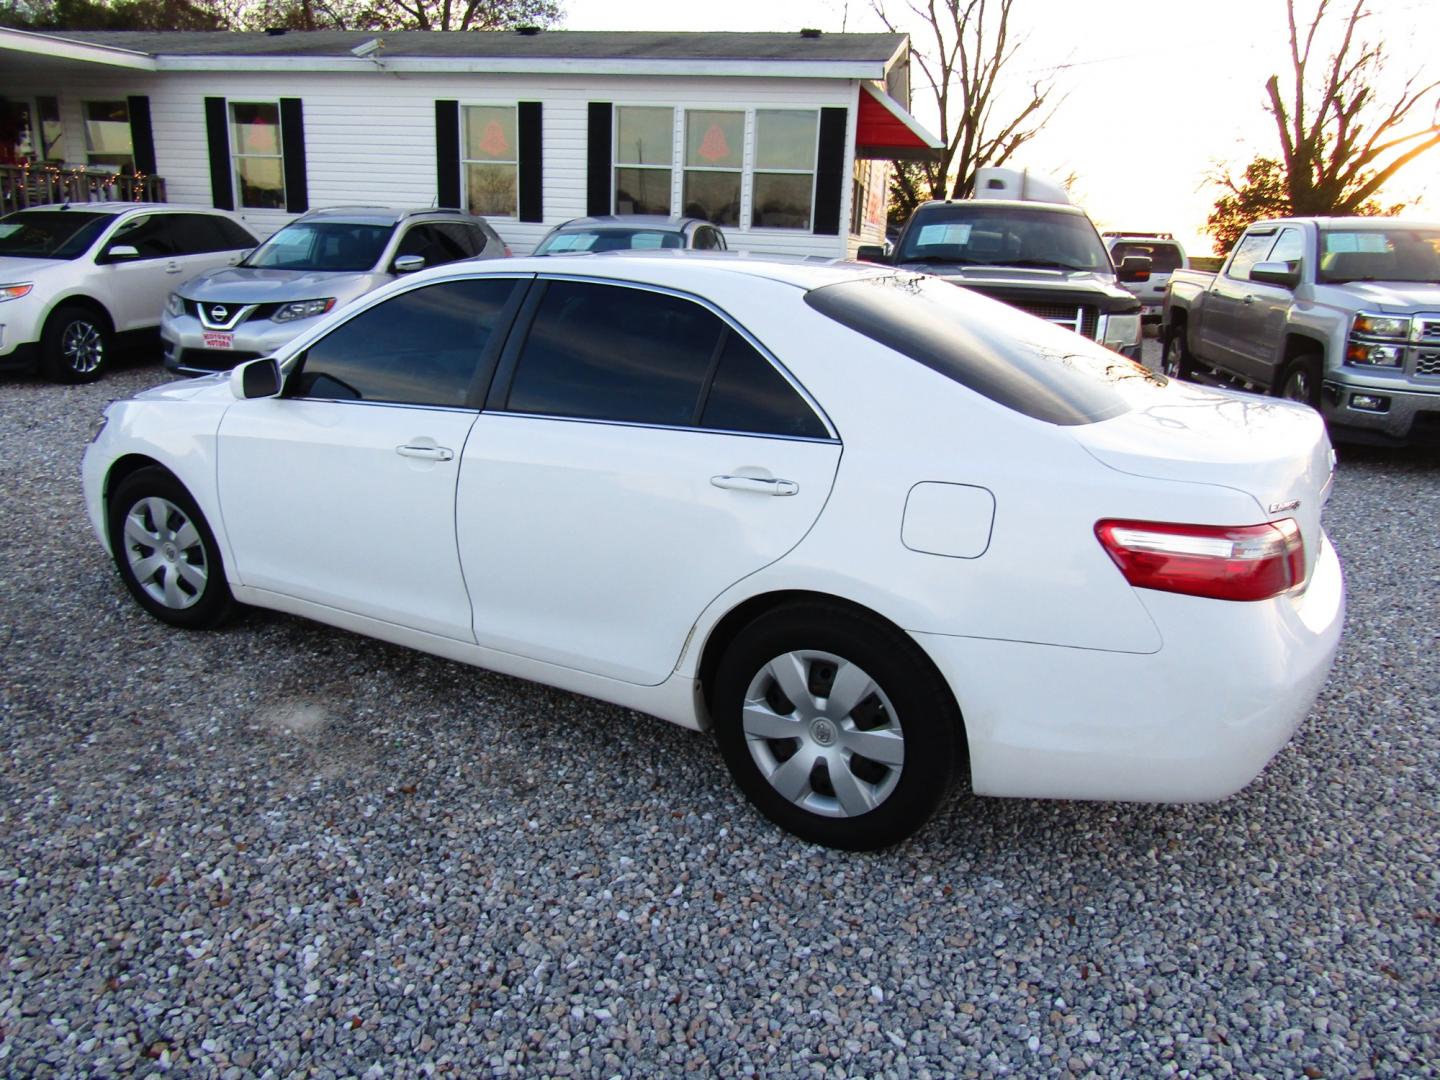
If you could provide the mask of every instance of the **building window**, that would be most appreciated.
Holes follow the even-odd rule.
[[[248,209],[286,209],[279,104],[272,102],[260,103],[230,102],[231,151],[240,207]]]
[[[708,220],[716,225],[739,226],[745,132],[745,113],[741,111],[689,110],[686,114],[686,140],[683,203],[685,215]]]
[[[462,161],[466,190],[466,207],[471,214],[511,218],[518,217],[518,157],[517,110],[515,106],[485,106],[464,107],[464,155]]]
[[[91,165],[109,166],[119,170],[133,170],[134,162],[127,102],[123,100],[113,101],[92,101],[81,104],[84,120],[87,161]]]
[[[614,212],[622,214],[653,214],[669,216],[671,207],[674,148],[674,109],[667,107],[615,107],[614,171]]]
[[[751,225],[757,227],[809,230],[811,226],[818,138],[819,114],[813,110],[762,110],[755,113],[755,167],[753,182]]]

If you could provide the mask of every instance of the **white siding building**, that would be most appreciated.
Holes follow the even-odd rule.
[[[457,206],[485,215],[518,255],[528,252],[551,225],[590,213],[645,212],[704,217],[722,226],[731,249],[829,257],[852,255],[859,244],[882,242],[889,160],[929,156],[938,143],[908,115],[909,39],[895,34],[690,34],[561,32],[371,33],[330,31],[270,33],[0,32],[0,107],[9,115],[14,144],[0,149],[7,171],[105,168],[163,177],[168,202],[233,208],[263,236],[306,209],[351,204],[403,207]]]

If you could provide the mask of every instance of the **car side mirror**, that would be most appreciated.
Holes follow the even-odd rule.
[[[889,265],[892,257],[887,253],[885,246],[877,245],[862,245],[858,248],[856,257],[860,261]]]
[[[1300,282],[1299,263],[1275,262],[1262,262],[1252,266],[1249,277],[1251,281],[1270,284],[1293,290]]]
[[[120,244],[109,247],[102,255],[101,260],[105,263],[115,263],[139,258],[140,254],[137,247],[127,244]]]
[[[232,369],[229,382],[232,393],[237,399],[244,400],[275,397],[279,395],[283,385],[279,363],[272,356],[243,363]]]
[[[392,264],[393,271],[398,274],[409,274],[423,269],[427,263],[423,256],[410,254],[396,257]]]
[[[1151,275],[1152,261],[1148,256],[1124,256],[1117,270],[1117,279],[1121,282],[1143,282],[1148,281]]]

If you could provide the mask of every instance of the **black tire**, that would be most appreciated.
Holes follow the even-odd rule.
[[[964,760],[963,723],[952,696],[938,672],[911,639],[888,624],[837,605],[806,603],[780,608],[753,621],[737,635],[720,662],[710,700],[718,745],[735,781],[753,805],[775,824],[808,841],[846,850],[873,850],[901,842],[922,827],[949,793]],[[834,687],[847,680],[857,702],[840,716],[844,701],[832,702]],[[774,673],[777,669],[791,685],[798,702],[790,700]],[[760,734],[770,724],[786,734]],[[860,748],[880,756],[867,758]]]
[[[93,382],[102,377],[108,369],[114,347],[114,337],[107,320],[91,306],[80,304],[66,304],[56,309],[46,321],[41,341],[41,366],[43,374],[52,381],[67,383]]]
[[[231,616],[234,606],[217,543],[200,510],[188,492],[171,474],[159,467],[147,467],[127,476],[108,497],[106,511],[113,555],[121,578],[140,606],[160,621],[185,629],[209,629],[219,626]]]
[[[1305,354],[1294,359],[1285,369],[1274,391],[1276,396],[1299,402],[1318,409],[1321,403],[1320,395],[1322,372],[1321,358],[1314,354]]]
[[[1162,345],[1161,373],[1170,378],[1185,380],[1192,379],[1196,370],[1196,363],[1186,341],[1186,326],[1180,325],[1171,328],[1164,337]]]

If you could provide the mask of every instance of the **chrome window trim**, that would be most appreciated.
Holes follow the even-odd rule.
[[[720,307],[707,299],[672,287],[605,277],[542,272],[535,275],[538,281],[561,281],[627,287],[669,296],[698,304],[720,319],[732,332],[737,334],[759,353],[799,395],[819,418],[829,435],[826,439],[759,432],[729,432],[735,434],[812,442],[843,442],[828,415],[811,394],[779,360],[743,326]],[[679,425],[658,424],[531,413],[507,409],[485,409],[489,413],[522,416],[541,416],[552,419],[564,419],[624,426],[692,431],[713,432],[719,429]]]

